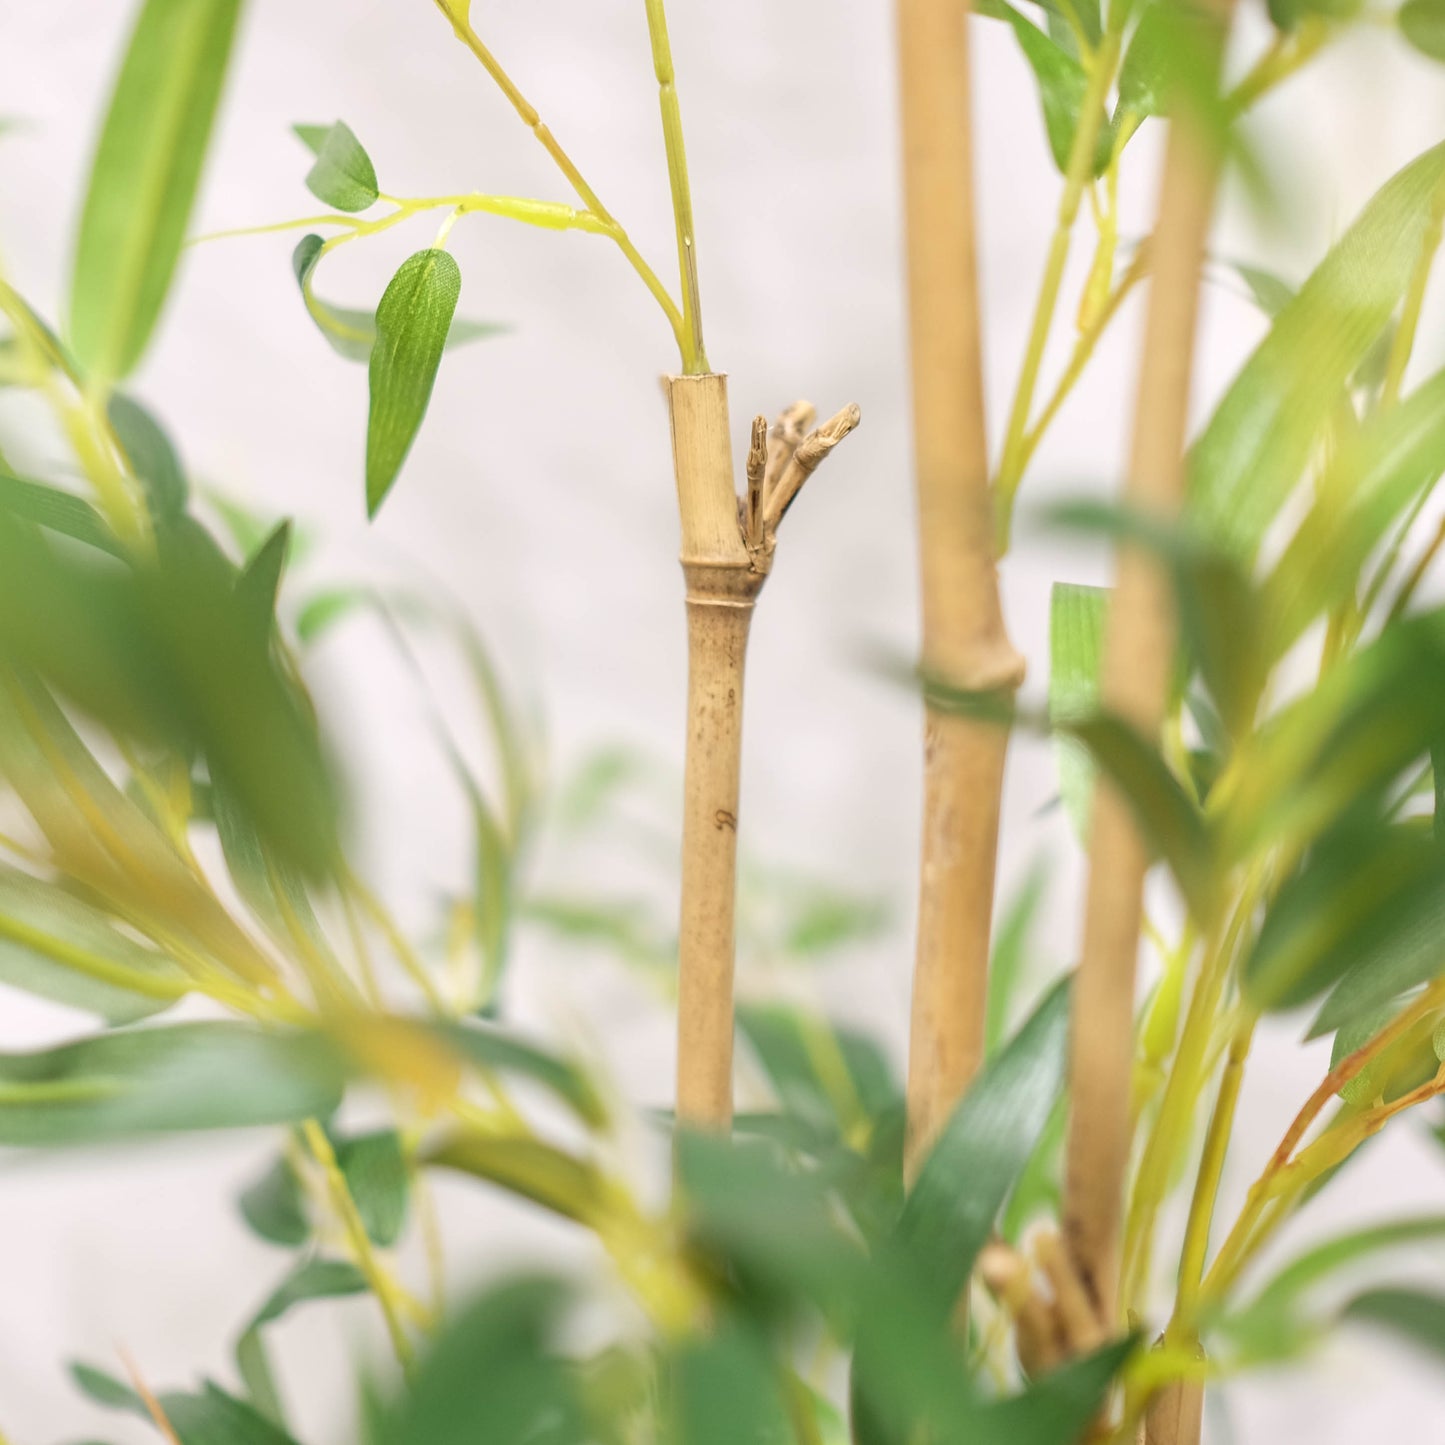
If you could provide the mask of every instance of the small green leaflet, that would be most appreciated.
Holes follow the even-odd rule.
[[[115,381],[132,371],[146,347],[170,286],[197,191],[242,0],[146,0],[131,39],[97,148],[79,232],[70,301],[71,342],[81,364],[99,380]]]
[[[379,191],[376,173],[371,159],[351,129],[339,120],[329,127],[297,124],[293,129],[297,135],[315,154],[316,160],[306,178],[307,188],[322,202],[344,212],[353,213],[363,211],[379,199]]]
[[[347,360],[366,361],[370,358],[376,337],[376,318],[373,312],[336,305],[317,296],[311,284],[312,274],[321,257],[325,243],[319,235],[309,234],[299,242],[293,254],[293,269],[308,312],[327,341],[338,354]],[[447,348],[505,334],[509,328],[503,324],[454,318],[447,335]]]
[[[370,409],[367,438],[366,493],[368,514],[373,518],[396,480],[425,415],[460,293],[461,275],[455,259],[445,251],[430,247],[405,260],[384,292],[376,314],[377,338],[369,365]]]
[[[1445,61],[1445,0],[1407,0],[1398,13],[1398,21],[1403,37],[1418,52],[1437,61]]]
[[[1049,718],[1055,726],[1093,717],[1099,705],[1103,641],[1109,589],[1057,582],[1051,592],[1050,630]],[[1084,745],[1066,734],[1057,735],[1055,744],[1062,802],[1079,838],[1086,838],[1097,768]]]

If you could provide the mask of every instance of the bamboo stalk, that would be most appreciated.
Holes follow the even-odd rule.
[[[734,920],[745,659],[754,605],[770,571],[778,521],[808,476],[859,420],[858,407],[850,407],[804,438],[800,434],[814,413],[801,403],[784,414],[771,445],[765,420],[754,422],[744,498],[741,503],[734,485],[726,377],[711,374],[670,378],[667,383],[682,534],[681,560],[687,588],[689,674],[679,944],[677,1118],[691,1128],[727,1129],[732,1119]]]
[[[1116,1323],[1123,1186],[1131,1142],[1130,1110],[1135,982],[1147,853],[1123,798],[1102,779],[1094,801],[1082,953],[1075,989],[1070,1070],[1071,1110],[1066,1169],[1065,1230],[1071,1254],[1102,1321]],[[1184,111],[1170,124],[1156,229],[1151,245],[1153,274],[1125,500],[1130,507],[1167,519],[1181,512],[1186,488],[1185,447],[1201,272],[1218,174],[1216,148],[1191,112]],[[1102,693],[1103,703],[1151,737],[1157,736],[1163,721],[1176,632],[1168,579],[1154,558],[1134,547],[1121,548],[1106,637]],[[1210,0],[1207,23],[1194,64],[1215,82],[1231,0]]]
[[[922,584],[922,660],[926,672],[958,688],[1014,692],[1023,679],[1023,664],[1005,631],[997,579],[993,498],[988,483],[973,196],[967,7],[956,0],[898,0],[914,425]],[[929,707],[926,721],[920,895],[908,1086],[908,1169],[913,1174],[980,1063],[1006,733],[993,725]]]

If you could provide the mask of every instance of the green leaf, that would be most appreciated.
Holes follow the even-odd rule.
[[[126,376],[141,358],[162,307],[179,255],[198,186],[242,0],[145,0],[124,60],[97,149],[80,227],[70,301],[72,344],[81,364],[96,378],[112,382]]]
[[[337,1160],[368,1236],[378,1247],[389,1248],[397,1242],[405,1225],[409,1209],[411,1181],[407,1160],[399,1134],[394,1130],[385,1130],[338,1140],[336,1147]]]
[[[304,603],[297,615],[295,624],[297,636],[303,644],[312,645],[335,624],[359,608],[371,603],[371,595],[365,588],[343,587],[328,590],[315,594]]]
[[[48,485],[18,478],[0,472],[0,506],[16,520],[41,527],[119,558],[126,556],[123,547],[98,511],[82,498]]]
[[[1343,1319],[1379,1326],[1437,1356],[1445,1356],[1445,1296],[1403,1288],[1381,1288],[1358,1296],[1347,1305],[1343,1313]]]
[[[1086,71],[1078,60],[1004,0],[976,0],[975,9],[980,14],[1003,20],[1012,28],[1021,50],[1034,73],[1038,86],[1050,151],[1060,173],[1066,172],[1088,85]],[[1101,115],[1093,174],[1100,174],[1107,165],[1112,145],[1112,129]]]
[[[239,1209],[247,1224],[260,1238],[283,1247],[296,1248],[309,1242],[312,1230],[306,1207],[304,1190],[288,1160],[283,1155],[274,1160],[263,1175],[245,1189],[238,1198]]]
[[[116,391],[107,400],[107,418],[132,470],[143,486],[152,518],[159,523],[174,521],[185,512],[189,498],[189,485],[178,455],[167,433],[150,411],[133,398]]]
[[[277,601],[283,573],[289,557],[291,545],[291,524],[289,520],[280,522],[246,563],[234,586],[238,601],[261,635],[269,641],[275,625]]]
[[[554,1343],[568,1298],[562,1286],[553,1280],[532,1278],[514,1281],[495,1288],[455,1317],[415,1372],[411,1390],[378,1418],[373,1445],[475,1445],[481,1440],[494,1445],[578,1445],[595,1438],[581,1403],[575,1372],[556,1355]]]
[[[133,1022],[164,1010],[191,990],[188,976],[168,958],[122,933],[104,913],[56,885],[0,866],[0,981],[64,1005],[96,1014],[112,1025]]]
[[[1068,979],[1053,987],[1020,1031],[986,1066],[959,1103],[920,1170],[897,1227],[891,1253],[923,1297],[945,1316],[956,1302],[1005,1201],[1046,1128],[1064,1077],[1070,989]]]
[[[1388,323],[1414,273],[1431,220],[1436,194],[1445,174],[1445,144],[1421,155],[1386,183],[1285,308],[1218,406],[1191,456],[1192,509],[1210,539],[1243,561],[1252,558],[1279,508],[1295,486],[1345,385]]]
[[[200,1394],[170,1393],[160,1396],[161,1409],[183,1445],[297,1445],[293,1438],[248,1405],[208,1381]]]
[[[1057,582],[1051,590],[1050,629],[1049,720],[1057,727],[1092,717],[1098,711],[1104,634],[1109,596],[1109,589]],[[1086,838],[1097,769],[1086,747],[1063,730],[1054,739],[1062,802],[1080,839]]]
[[[363,211],[376,202],[379,196],[377,177],[372,161],[350,128],[339,120],[329,127],[299,125],[293,128],[317,157],[305,180],[307,187],[318,199],[340,211],[352,213]]]
[[[1171,78],[1171,67],[1176,61],[1178,40],[1177,25],[1168,0],[1155,0],[1145,8],[1125,51],[1118,78],[1119,101],[1121,108],[1142,117],[1165,114]]]
[[[732,1319],[724,1321],[707,1336],[690,1338],[674,1348],[665,1364],[666,1397],[671,1416],[666,1438],[677,1445],[734,1445],[745,1440],[750,1445],[789,1445],[794,1439],[774,1364],[765,1345],[742,1322]]]
[[[511,1032],[479,1021],[433,1025],[433,1031],[441,1041],[455,1050],[462,1058],[483,1069],[513,1074],[540,1085],[574,1110],[584,1122],[596,1126],[606,1120],[605,1106],[597,1092],[578,1068]]]
[[[985,1029],[985,1054],[992,1056],[1003,1041],[1010,1026],[1010,1020],[1029,961],[1029,943],[1048,882],[1048,871],[1041,862],[1036,862],[1008,906],[999,924],[991,953]]]
[[[431,1147],[420,1157],[423,1164],[452,1170],[488,1182],[570,1220],[589,1227],[595,1223],[605,1199],[605,1183],[594,1166],[539,1140],[522,1138],[500,1138],[471,1134],[457,1134]]]
[[[286,1123],[331,1113],[339,1103],[344,1079],[333,1050],[314,1035],[267,1032],[245,1023],[205,1022],[122,1030],[39,1052],[0,1054],[0,1144],[20,1147],[105,1142],[128,1135],[248,1127]]]
[[[461,278],[457,263],[448,252],[433,248],[416,253],[403,263],[388,285],[376,312],[377,340],[369,362],[370,409],[367,438],[366,485],[368,515],[374,517],[396,479],[425,415],[460,292]]]
[[[356,1267],[348,1262],[312,1258],[298,1264],[272,1293],[241,1334],[236,1346],[237,1362],[253,1406],[257,1412],[276,1425],[284,1425],[284,1414],[270,1365],[262,1333],[266,1325],[282,1317],[297,1305],[321,1299],[332,1299],[364,1293],[368,1288],[366,1279]]]
[[[1445,61],[1445,4],[1440,0],[1407,0],[1398,13],[1398,21],[1402,34],[1408,43],[1421,54],[1438,61]]]
[[[96,1403],[109,1408],[125,1409],[140,1413],[146,1412],[144,1402],[133,1388],[106,1372],[81,1362],[73,1362],[69,1367],[69,1372],[74,1382],[83,1394]]]
[[[1297,293],[1296,288],[1272,271],[1252,263],[1224,260],[1222,264],[1235,272],[1245,284],[1254,303],[1264,315],[1272,319],[1277,317],[1294,299]]]

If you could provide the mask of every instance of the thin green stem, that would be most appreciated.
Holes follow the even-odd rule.
[[[590,212],[608,228],[608,232],[661,308],[674,332],[685,365],[688,359],[688,338],[683,315],[658,277],[641,255],[625,230],[606,207],[523,94],[471,26],[464,0],[434,0],[438,8],[451,24],[458,39],[469,49],[549,155]]]
[[[1007,550],[1014,500],[1023,475],[1030,418],[1039,374],[1053,322],[1080,204],[1093,173],[1097,142],[1106,99],[1120,57],[1121,35],[1112,28],[1102,39],[1090,63],[1087,86],[1065,176],[1063,192],[1006,431],[996,483],[1000,556]]]
[[[1277,36],[1259,60],[1225,98],[1224,105],[1226,115],[1236,116],[1248,109],[1266,93],[1299,70],[1322,49],[1335,33],[1324,19],[1313,18],[1305,20],[1292,34]]]
[[[694,217],[683,130],[665,10],[665,0],[646,0],[646,11],[660,103],[677,240],[683,304],[684,370],[686,374],[704,374],[709,371],[703,337]]]

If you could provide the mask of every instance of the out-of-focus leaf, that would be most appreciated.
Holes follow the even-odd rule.
[[[317,158],[306,178],[307,188],[324,203],[344,212],[353,213],[363,211],[377,201],[379,195],[377,178],[373,163],[349,126],[339,120],[327,127],[297,125],[294,129]]]
[[[742,1004],[738,1010],[738,1025],[756,1054],[785,1109],[818,1124],[829,1125],[847,1135],[899,1101],[900,1093],[885,1055],[874,1041],[855,1031],[836,1028],[825,1019],[781,1004]]]
[[[1411,46],[1420,53],[1438,61],[1445,61],[1445,5],[1439,0],[1407,0],[1398,13],[1398,21],[1402,35]]]
[[[576,1372],[554,1352],[567,1298],[562,1286],[551,1279],[522,1279],[496,1287],[454,1318],[417,1369],[410,1389],[394,1405],[380,1412],[373,1445],[474,1445],[483,1438],[491,1445],[580,1445],[594,1438],[582,1405]]]
[[[1363,565],[1402,514],[1445,473],[1445,371],[1430,378],[1399,405],[1371,418],[1350,443],[1336,454],[1318,488],[1317,499],[1262,587],[1265,630],[1272,656],[1282,656],[1314,618],[1353,594]]]
[[[459,1133],[427,1149],[420,1162],[473,1176],[583,1225],[594,1224],[607,1203],[605,1181],[593,1165],[541,1141],[523,1138],[501,1138]]]
[[[312,1229],[306,1207],[304,1190],[288,1160],[283,1156],[276,1159],[258,1179],[241,1193],[237,1201],[241,1214],[251,1229],[261,1238],[283,1247],[298,1248],[310,1240]]]
[[[112,382],[130,373],[144,351],[168,291],[199,182],[242,0],[146,0],[134,29],[98,145],[80,227],[70,301],[71,342],[83,366],[97,378]]]
[[[1150,848],[1166,860],[1196,919],[1206,919],[1211,915],[1218,883],[1216,852],[1212,831],[1198,808],[1189,799],[1159,753],[1131,725],[1116,716],[1100,714],[1093,718],[1068,724],[1067,732],[1087,748],[1092,758],[1125,800]]]
[[[161,1396],[159,1402],[163,1413],[183,1445],[297,1445],[292,1437],[247,1404],[222,1390],[212,1382],[206,1380],[201,1393],[169,1393]]]
[[[1289,303],[1221,401],[1191,456],[1192,509],[1209,539],[1240,559],[1252,558],[1273,518],[1298,480],[1347,381],[1389,321],[1415,270],[1445,169],[1445,144],[1423,154],[1386,183]]]
[[[189,485],[178,455],[167,433],[150,411],[129,395],[114,391],[107,400],[107,418],[132,470],[143,486],[152,518],[159,523],[171,522],[185,512],[189,496]]]
[[[403,263],[388,285],[376,312],[377,339],[369,361],[370,408],[367,437],[366,490],[368,514],[373,518],[394,483],[425,415],[460,293],[461,277],[456,261],[449,253],[432,247],[414,254]]]
[[[65,1005],[98,1015],[111,1025],[129,1023],[164,1010],[190,990],[188,976],[168,958],[123,934],[105,914],[55,884],[0,866],[0,981]]]
[[[1012,1187],[1044,1132],[1064,1075],[1070,989],[1066,980],[1055,986],[1012,1040],[983,1069],[953,1113],[919,1173],[902,1214],[891,1249],[885,1258],[907,1273],[911,1286],[944,1317],[952,1309]]]
[[[281,521],[246,563],[235,584],[235,592],[239,603],[262,637],[269,640],[275,623],[276,606],[283,573],[289,556],[291,541],[291,522]]]
[[[0,1054],[0,1144],[19,1146],[104,1143],[127,1135],[247,1127],[286,1123],[331,1113],[339,1102],[344,1080],[334,1051],[314,1035],[267,1032],[245,1023],[205,1022],[120,1030],[40,1052]]]
[[[560,939],[579,944],[596,944],[605,947],[629,964],[660,974],[675,972],[676,954],[675,928],[658,917],[651,903],[640,901],[550,897],[531,895],[520,901],[521,917]]]
[[[411,1181],[406,1156],[396,1130],[383,1130],[342,1139],[336,1142],[336,1157],[367,1234],[375,1244],[384,1248],[392,1247],[401,1236],[409,1210]]]
[[[1320,1333],[1320,1326],[1305,1314],[1311,1291],[1341,1271],[1410,1246],[1429,1244],[1445,1239],[1445,1216],[1422,1216],[1373,1225],[1329,1239],[1295,1258],[1270,1280],[1243,1307],[1220,1318],[1211,1328],[1252,1360],[1296,1353]]]
[[[735,1445],[742,1440],[751,1445],[788,1445],[794,1439],[775,1366],[764,1343],[740,1321],[728,1319],[705,1337],[693,1337],[678,1344],[666,1360],[667,1398],[671,1416],[666,1438],[678,1445]]]
[[[1272,271],[1252,263],[1225,260],[1221,263],[1237,274],[1244,283],[1254,303],[1264,315],[1272,319],[1278,316],[1294,299],[1297,293],[1296,288]]]
[[[356,610],[370,602],[370,594],[364,589],[351,587],[332,589],[318,593],[309,598],[296,615],[296,632],[300,641],[308,646],[316,642],[337,623]]]
[[[1372,975],[1388,968],[1418,931],[1422,918],[1439,917],[1438,897],[1445,893],[1445,874],[1434,840],[1412,824],[1387,824],[1374,817],[1351,813],[1319,840],[1300,872],[1281,886],[1243,969],[1244,990],[1256,1007],[1282,1010],[1302,1005],[1331,987],[1363,960]]]
[[[1109,589],[1057,582],[1051,590],[1050,637],[1049,718],[1056,727],[1090,718],[1098,711],[1104,634],[1109,596]],[[1079,838],[1086,838],[1096,775],[1094,762],[1085,746],[1062,729],[1054,740],[1062,801]]]
[[[1012,28],[1020,48],[1035,76],[1039,91],[1050,150],[1060,173],[1067,169],[1089,81],[1082,64],[1005,0],[977,0],[974,7],[977,13],[1004,21]],[[1112,130],[1101,113],[1093,174],[1100,174],[1108,163],[1112,142]]]
[[[349,1262],[310,1258],[297,1265],[270,1295],[239,1337],[236,1347],[237,1362],[253,1407],[275,1425],[284,1425],[284,1414],[270,1366],[262,1333],[266,1325],[280,1318],[298,1305],[320,1299],[332,1299],[364,1293],[368,1287],[365,1277]]]
[[[1342,1318],[1359,1323],[1367,1323],[1382,1327],[1435,1355],[1445,1357],[1445,1296],[1404,1288],[1382,1288],[1359,1295],[1346,1306]]]
[[[1340,1097],[1355,1107],[1368,1107],[1378,1099],[1391,1102],[1430,1081],[1438,1070],[1439,1062],[1432,1040],[1414,1032],[1401,1038],[1373,1059],[1363,1071],[1339,1089]],[[1404,1003],[1392,1006],[1384,1006],[1356,1017],[1338,1030],[1331,1051],[1331,1069],[1376,1038],[1404,1007]]]
[[[1124,54],[1119,73],[1118,88],[1120,108],[1141,117],[1162,115],[1167,111],[1173,82],[1172,69],[1183,59],[1182,50],[1190,34],[1181,26],[1179,12],[1186,7],[1172,5],[1168,0],[1153,0],[1145,6]]]
[[[442,1043],[456,1051],[461,1058],[483,1069],[512,1074],[540,1085],[575,1111],[584,1122],[596,1126],[606,1121],[606,1111],[601,1097],[583,1073],[570,1063],[525,1040],[513,1032],[478,1021],[434,1025],[431,1031]]]
[[[1363,0],[1267,0],[1267,8],[1271,19],[1276,27],[1284,31],[1292,31],[1308,20],[1348,20],[1358,14]]]
[[[1012,899],[999,924],[991,953],[985,1028],[985,1053],[991,1056],[1002,1043],[1011,1024],[1011,1016],[1029,961],[1029,942],[1048,883],[1048,873],[1042,863],[1036,863]]]
[[[75,1384],[86,1397],[105,1407],[144,1412],[145,1408],[144,1402],[134,1389],[107,1372],[82,1362],[73,1362],[69,1367],[69,1372]]]
[[[124,556],[124,549],[98,511],[82,498],[51,486],[0,473],[0,507],[18,521],[42,527],[119,558]]]

